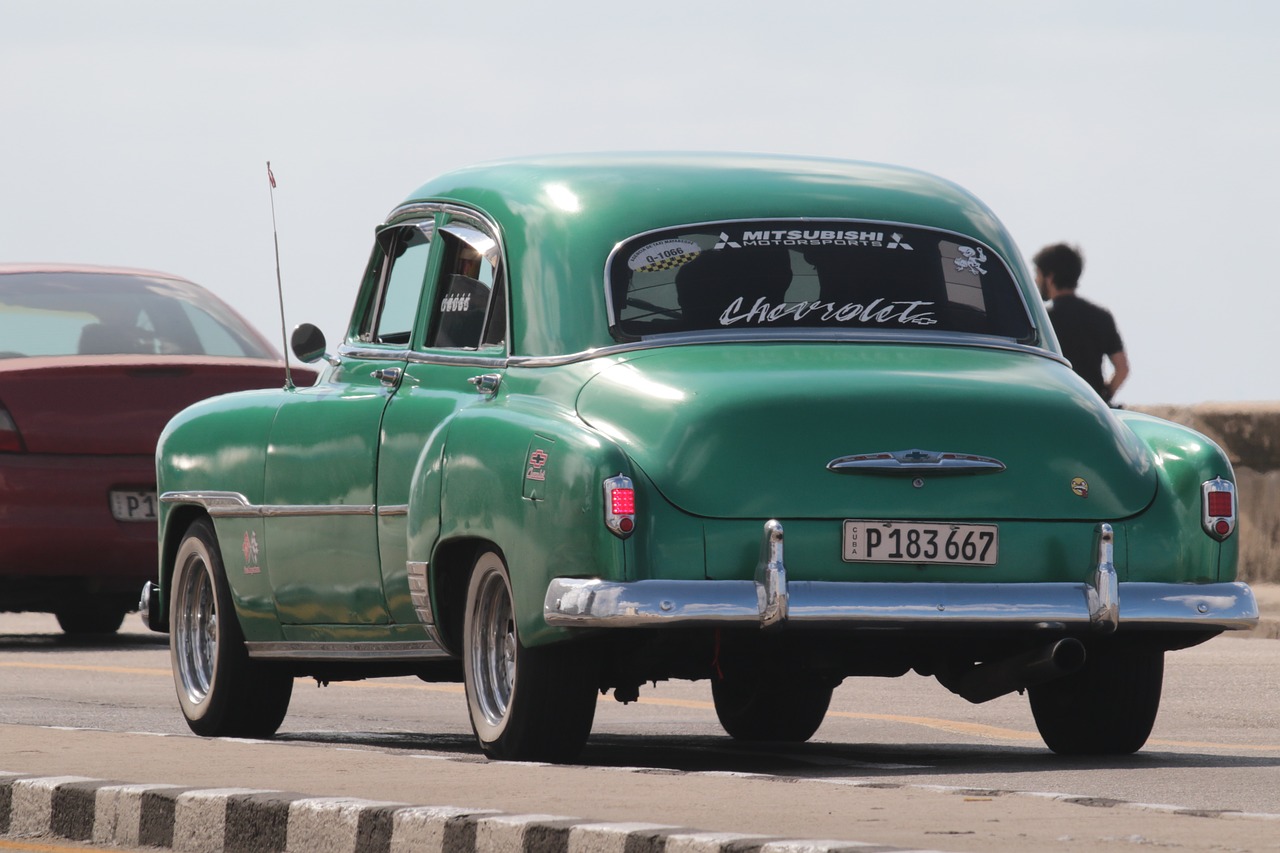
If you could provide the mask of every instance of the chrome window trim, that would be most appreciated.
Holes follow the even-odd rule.
[[[225,491],[172,491],[161,494],[160,502],[171,504],[194,504],[202,506],[213,518],[267,518],[321,516],[374,516],[377,512],[376,505],[254,505],[241,493]]]
[[[715,344],[735,344],[759,342],[904,344],[923,346],[956,346],[1016,352],[1044,357],[1070,367],[1070,362],[1061,355],[1040,347],[1010,340],[958,333],[942,333],[925,338],[913,333],[875,330],[847,331],[828,330],[759,330],[748,333],[718,332],[696,332],[649,336],[634,342],[621,343],[560,356],[510,356],[505,365],[513,367],[552,367],[576,363],[598,358],[676,346]]]
[[[370,349],[365,346],[347,343],[338,347],[338,355],[358,360],[406,362],[416,364],[431,364],[471,366],[488,368],[505,367],[510,357],[506,354],[483,355],[469,353],[465,355],[457,355],[433,350],[424,352],[412,351],[407,349],[387,350]]]
[[[612,267],[623,247],[635,243],[651,235],[686,228],[697,228],[728,223],[789,222],[810,225],[815,221],[830,222],[864,223],[878,226],[923,229],[936,233],[953,236],[976,244],[988,250],[1001,263],[1014,286],[1033,334],[1037,340],[1043,340],[1044,336],[1027,301],[1018,279],[1002,254],[985,242],[971,235],[945,228],[915,223],[886,220],[843,217],[783,217],[734,218],[709,220],[660,227],[637,233],[619,241],[610,252],[604,268],[604,281],[607,318],[611,334],[617,329],[618,319],[612,297]]]
[[[496,221],[477,209],[452,203],[423,201],[406,203],[396,207],[388,215],[385,223],[378,228],[378,232],[443,213],[451,219],[436,229],[438,233],[449,233],[481,252],[494,263],[499,273],[494,285],[500,282],[506,289],[505,307],[505,338],[499,358],[510,357],[512,350],[513,327],[512,318],[512,284],[502,232]],[[427,357],[413,360],[423,363],[462,364],[478,364],[471,358],[490,359],[495,358],[476,355],[437,357],[434,350],[430,354],[413,352],[414,355]],[[473,238],[469,239],[468,232],[472,232],[493,243],[492,248],[475,242]]]

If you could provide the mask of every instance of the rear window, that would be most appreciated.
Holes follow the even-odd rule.
[[[185,281],[125,274],[70,271],[0,274],[0,357],[135,354],[198,355],[262,358],[276,357],[260,341],[260,337],[223,303],[198,286]]]
[[[787,219],[760,221],[731,221],[682,226],[639,235],[619,245],[612,254],[607,267],[612,327],[617,338],[634,339],[649,335],[696,331],[825,329],[976,333],[1024,341],[1034,332],[1023,299],[1009,271],[993,250],[975,241],[951,233],[917,227],[866,221]]]

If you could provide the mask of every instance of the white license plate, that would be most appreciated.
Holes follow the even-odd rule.
[[[156,510],[156,496],[154,492],[140,491],[112,490],[110,494],[110,506],[113,517],[117,520],[142,522],[155,521],[157,517]]]
[[[998,529],[997,525],[929,523],[895,521],[845,520],[842,555],[846,562],[940,563],[970,565],[995,565],[998,554]]]

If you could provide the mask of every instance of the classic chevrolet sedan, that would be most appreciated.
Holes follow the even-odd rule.
[[[347,333],[333,352],[313,325],[295,331],[294,353],[325,368],[315,387],[236,393],[198,403],[172,419],[159,442],[160,569],[143,598],[150,627],[169,631],[178,698],[191,730],[204,735],[270,736],[283,722],[296,676],[325,682],[394,674],[463,682],[479,748],[491,758],[568,761],[585,745],[600,694],[632,702],[645,682],[707,678],[722,727],[738,740],[806,741],[820,727],[834,688],[849,676],[929,675],[971,703],[1025,690],[1044,742],[1056,753],[1130,753],[1145,744],[1160,705],[1164,654],[1257,622],[1256,600],[1237,576],[1237,505],[1231,465],[1205,436],[1139,413],[1111,410],[1066,364],[1016,246],[987,206],[949,182],[908,169],[824,159],[676,154],[554,157],[505,161],[443,175],[410,194],[378,229]]]

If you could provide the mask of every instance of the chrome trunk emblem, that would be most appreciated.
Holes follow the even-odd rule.
[[[859,473],[916,475],[926,472],[938,474],[967,474],[992,473],[1004,470],[1006,466],[998,460],[988,457],[962,453],[930,451],[921,449],[911,449],[844,456],[831,460],[826,467],[833,472],[855,474]]]

